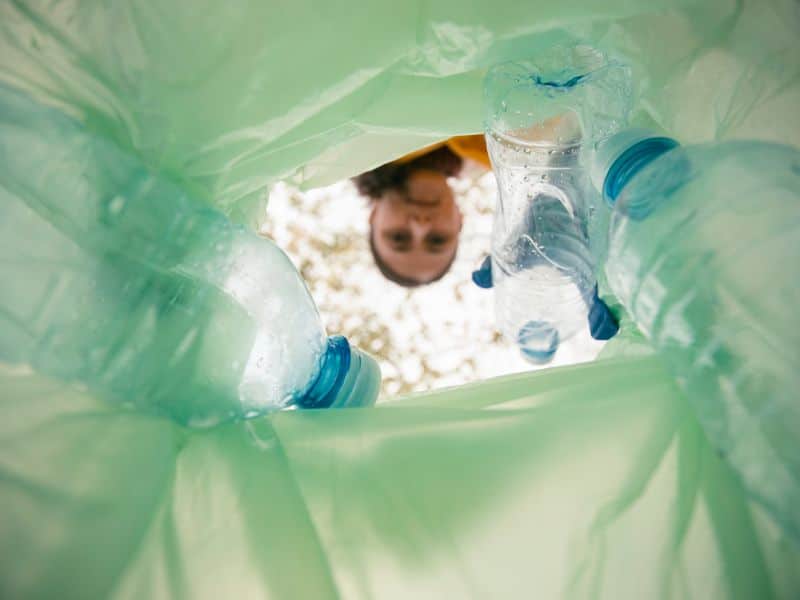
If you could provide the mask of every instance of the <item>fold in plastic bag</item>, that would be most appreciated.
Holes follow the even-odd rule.
[[[165,420],[115,410],[83,393],[31,373],[3,371],[0,383],[10,394],[3,403],[2,456],[15,458],[3,467],[3,597],[216,598],[223,596],[293,598],[522,597],[790,598],[798,588],[797,551],[765,513],[748,500],[735,476],[709,445],[692,412],[654,357],[603,362],[507,378],[367,410],[290,413],[202,432],[188,432]]]
[[[177,179],[239,220],[263,219],[264,187],[278,178],[292,176],[307,187],[332,182],[449,135],[482,131],[481,82],[486,68],[499,61],[529,56],[546,47],[581,40],[620,56],[633,67],[638,96],[636,120],[653,120],[684,143],[717,138],[743,137],[797,143],[800,130],[800,66],[797,59],[798,10],[792,1],[711,2],[611,0],[600,4],[590,1],[472,4],[452,0],[437,2],[304,2],[117,2],[110,4],[71,0],[63,2],[9,2],[0,7],[0,77],[80,118],[90,128],[139,153],[145,163]]]

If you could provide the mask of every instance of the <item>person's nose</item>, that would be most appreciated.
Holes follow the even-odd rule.
[[[432,212],[427,210],[421,209],[417,209],[411,213],[410,218],[412,223],[416,222],[420,225],[429,225],[433,218]]]
[[[427,215],[420,215],[418,216],[412,216],[410,223],[410,227],[415,238],[416,237],[424,237],[430,228],[431,224],[431,218]]]

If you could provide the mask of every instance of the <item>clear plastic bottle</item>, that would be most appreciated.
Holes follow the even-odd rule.
[[[611,289],[666,362],[693,403],[709,437],[739,473],[752,493],[796,531],[800,531],[800,450],[797,443],[800,438],[800,327],[796,310],[800,304],[800,152],[797,148],[756,141],[736,141],[683,147],[670,138],[631,129],[612,138],[598,149],[592,180],[613,207],[606,272]]]
[[[68,382],[81,384],[113,400],[168,415],[188,425],[205,426],[295,406],[318,407],[371,404],[376,398],[380,376],[376,362],[339,337],[327,338],[310,294],[291,262],[279,248],[191,198],[166,177],[152,172],[112,143],[87,132],[79,124],[5,86],[0,88],[0,282],[0,361],[26,366]]]
[[[629,70],[589,47],[557,48],[535,61],[500,64],[492,69],[485,80],[487,145],[499,190],[492,240],[492,280],[495,291],[495,309],[498,328],[507,338],[517,343],[527,360],[541,364],[550,361],[562,342],[588,326],[588,311],[596,295],[595,263],[588,227],[598,196],[590,184],[586,156],[596,143],[624,126],[630,101]]]

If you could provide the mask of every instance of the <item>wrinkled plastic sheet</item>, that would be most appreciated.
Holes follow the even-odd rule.
[[[277,178],[291,177],[308,187],[336,181],[445,136],[482,131],[481,81],[486,68],[499,61],[530,56],[553,45],[583,41],[620,55],[633,68],[637,90],[637,122],[654,122],[685,143],[739,137],[797,143],[800,119],[798,115],[797,6],[789,1],[638,2],[627,0],[522,3],[505,0],[496,5],[453,2],[258,2],[115,2],[107,5],[72,0],[60,2],[7,2],[0,9],[0,77],[81,119],[91,129],[136,152],[146,164],[186,183],[196,194],[243,221],[263,218],[264,188]]]
[[[719,450],[732,442],[698,418],[697,401],[681,392],[679,375],[637,339],[628,322],[606,361],[516,376],[390,402],[371,410],[293,412],[198,432],[110,404],[88,389],[44,377],[23,364],[1,365],[0,378],[0,594],[4,597],[159,597],[390,598],[394,597],[797,598],[800,566],[797,463],[786,463],[787,478],[766,491],[760,488],[757,456],[740,465]],[[797,145],[800,140],[800,18],[793,2],[615,2],[371,3],[8,2],[0,6],[0,80],[82,124],[88,134],[112,144],[187,194],[253,226],[265,217],[268,185],[284,177],[309,187],[349,176],[436,139],[481,130],[481,78],[493,62],[527,56],[556,43],[589,42],[632,64],[636,86],[635,123],[659,127],[684,142],[753,137]],[[42,149],[42,168],[57,168],[56,158]]]
[[[655,358],[602,362],[508,378],[365,410],[289,413],[201,432],[188,431],[163,419],[119,411],[87,394],[31,374],[3,372],[3,457],[14,461],[2,467],[4,597],[167,597],[384,598],[497,597],[720,598],[791,597],[798,585],[797,552],[772,518],[746,496],[734,472],[716,455],[686,402]]]

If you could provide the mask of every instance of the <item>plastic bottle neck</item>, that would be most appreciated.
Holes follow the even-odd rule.
[[[623,189],[634,176],[649,164],[667,152],[678,146],[678,142],[671,138],[663,137],[647,136],[634,141],[615,155],[608,163],[601,189],[603,195],[607,202],[613,206]],[[614,139],[609,142],[613,145]]]
[[[320,359],[318,373],[312,382],[297,400],[298,407],[306,409],[323,408],[334,408],[370,406],[374,404],[379,392],[381,377],[379,364],[370,356],[356,347],[351,347],[346,338],[339,336],[333,336],[327,339],[326,349]]]
[[[316,377],[297,402],[301,408],[327,408],[335,401],[349,371],[351,362],[351,350],[347,339],[341,336],[330,336],[327,341],[326,349],[320,360],[320,367]]]

